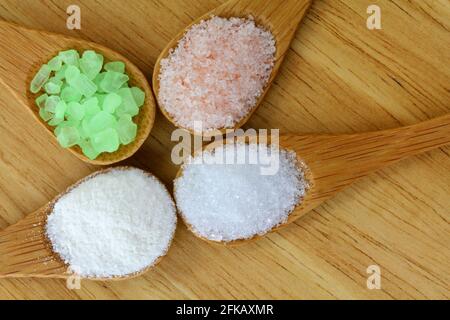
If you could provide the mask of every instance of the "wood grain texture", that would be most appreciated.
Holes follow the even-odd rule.
[[[143,276],[129,281],[108,283],[83,281],[81,290],[68,290],[62,280],[38,279],[16,279],[0,280],[0,298],[19,298],[104,299],[209,298],[258,298],[393,299],[450,298],[450,228],[449,224],[450,192],[450,148],[445,147],[401,162],[363,179],[284,229],[245,246],[231,248],[211,245],[195,238],[180,224],[170,252],[157,267]],[[366,28],[366,7],[374,1],[332,0],[317,0],[313,4],[296,35],[278,75],[261,106],[245,126],[256,128],[280,128],[282,133],[352,133],[407,125],[449,113],[450,109],[450,35],[450,3],[445,0],[377,0],[382,12],[382,30],[371,31]],[[70,31],[65,28],[66,8],[73,0],[0,0],[0,18],[27,26],[76,36],[108,46],[126,56],[150,77],[157,57],[168,41],[193,20],[223,2],[211,0],[184,1],[109,0],[77,0],[82,10],[82,31]],[[0,95],[0,228],[4,228],[37,209],[74,182],[96,169],[59,147],[2,86]],[[151,136],[133,158],[125,162],[151,171],[170,187],[177,170],[170,160],[172,125],[158,112]],[[382,290],[368,290],[366,268],[373,264],[379,265],[382,273]]]
[[[0,235],[0,268],[2,272],[1,278],[11,275],[21,278],[38,273],[41,278],[63,278],[66,273],[68,277],[67,268],[63,261],[53,252],[51,245],[46,236],[44,227],[46,223],[48,213],[51,212],[50,206],[47,205],[31,213],[17,223],[3,230]]]

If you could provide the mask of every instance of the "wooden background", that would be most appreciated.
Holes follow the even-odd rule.
[[[123,282],[98,282],[82,281],[82,290],[68,290],[63,280],[10,279],[0,281],[0,297],[9,299],[22,298],[106,298],[258,298],[393,299],[450,298],[450,148],[446,147],[405,161],[367,177],[294,224],[257,242],[238,248],[226,248],[205,243],[193,236],[180,224],[172,247],[167,257],[153,270],[141,277]],[[346,133],[387,128],[413,123],[450,112],[450,2],[446,0],[316,0],[296,35],[280,73],[262,106],[246,126],[257,128],[280,128],[282,132]],[[0,0],[0,18],[27,26],[77,36],[109,46],[127,56],[150,77],[158,54],[172,36],[192,20],[221,3],[215,0],[126,0],[45,0]],[[38,208],[78,179],[97,169],[82,162],[58,146],[35,121],[25,108],[14,100],[5,88],[0,88],[0,229],[8,226]],[[170,161],[172,126],[158,113],[155,127],[143,148],[127,163],[150,170],[170,186],[177,169]],[[82,16],[82,31],[66,30],[66,9],[69,4],[80,4]],[[366,28],[366,7],[374,2],[382,9],[382,30],[371,31]],[[373,263],[380,266],[382,275],[382,290],[368,290],[366,268]]]

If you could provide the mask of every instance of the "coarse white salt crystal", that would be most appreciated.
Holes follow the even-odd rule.
[[[138,272],[153,264],[167,252],[176,227],[176,210],[172,199],[163,184],[154,177],[139,169],[133,168],[117,168],[97,175],[89,176],[84,181],[57,200],[51,213],[48,217],[46,228],[46,233],[51,242],[53,249],[69,266],[70,270],[81,276],[90,277],[110,277],[128,275]]]
[[[175,197],[177,206],[184,219],[194,232],[200,236],[209,240],[226,242],[241,239],[245,239],[264,234],[280,224],[286,221],[290,213],[306,193],[308,185],[303,172],[298,163],[295,152],[277,149],[263,145],[234,143],[219,147],[211,151],[206,151],[191,158],[183,165],[182,175],[175,180]],[[234,152],[234,164],[219,164],[213,162],[218,154],[228,154]],[[279,169],[269,174],[262,174],[262,167],[272,166]],[[268,154],[268,161],[259,160],[253,163],[250,159],[264,159],[260,156]],[[245,161],[237,162],[238,154],[245,154]]]
[[[161,60],[159,91],[158,97],[163,107],[171,116],[178,125],[185,128],[194,129],[194,121],[202,122],[203,129],[208,130],[232,127],[249,113],[255,105],[269,78],[273,68],[276,48],[273,36],[270,32],[258,27],[252,19],[214,17],[191,27],[179,42],[177,47],[165,59]]]

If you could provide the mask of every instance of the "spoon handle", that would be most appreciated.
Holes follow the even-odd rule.
[[[386,130],[384,139],[389,142],[389,135],[393,135],[396,139],[392,145],[389,145],[389,155],[384,156],[387,161],[395,161],[440,147],[444,146],[450,143],[450,114],[449,114],[413,125],[408,126],[396,129]]]
[[[216,9],[214,13],[219,16],[223,14],[230,16],[242,17],[253,16],[257,24],[269,27],[274,36],[277,41],[277,46],[276,61],[284,56],[290,45],[291,39],[294,35],[298,25],[306,13],[313,0],[231,0]]]
[[[288,145],[296,150],[300,158],[304,160],[312,173],[312,179],[315,186],[312,197],[316,200],[322,200],[331,196],[356,180],[376,170],[396,162],[407,157],[411,156],[450,144],[450,114],[412,125],[398,128],[360,134],[340,135],[317,135],[289,137],[280,137],[280,144]]]
[[[44,233],[45,217],[45,207],[33,213],[28,215],[24,219],[0,232],[0,278],[13,277],[55,277],[55,274],[63,277],[67,268],[62,261],[56,259],[53,253]]]

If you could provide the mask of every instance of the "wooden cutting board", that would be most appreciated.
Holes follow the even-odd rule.
[[[446,147],[405,161],[362,180],[291,226],[256,242],[237,248],[226,248],[205,243],[191,235],[182,224],[178,228],[173,246],[168,255],[154,270],[141,277],[123,282],[82,282],[81,290],[68,290],[63,280],[27,279],[0,280],[0,298],[88,299],[97,298],[147,299],[164,298],[258,298],[393,299],[450,298],[450,148]],[[280,73],[262,106],[245,127],[278,128],[283,132],[347,133],[387,128],[413,123],[450,112],[450,2],[446,0],[340,0],[316,0],[297,33]],[[212,0],[177,0],[169,1],[127,0],[88,0],[76,1],[81,7],[81,31],[71,31],[66,28],[66,9],[73,0],[0,0],[0,18],[27,26],[82,37],[108,46],[127,56],[150,77],[156,58],[169,39],[196,17],[223,2]],[[75,181],[98,168],[85,164],[57,145],[22,106],[0,84],[0,229],[8,226],[39,207]],[[133,159],[124,162],[152,171],[170,187],[177,169],[170,160],[172,126],[159,113],[151,136]],[[367,30],[367,7],[375,2],[381,9],[382,30]],[[381,289],[368,290],[366,268],[375,264],[381,269]]]

